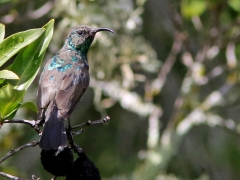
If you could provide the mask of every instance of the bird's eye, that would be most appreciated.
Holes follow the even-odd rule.
[[[78,31],[78,34],[81,35],[84,33],[82,31]]]

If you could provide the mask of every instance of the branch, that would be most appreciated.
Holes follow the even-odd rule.
[[[110,118],[111,117],[107,116],[98,120],[93,121],[89,120],[86,122],[79,125],[75,125],[77,126],[70,127],[70,131],[71,130],[85,126],[88,126],[96,124],[100,124],[109,122]]]
[[[4,119],[3,124],[6,123],[21,123],[26,124],[30,126],[39,134],[40,134],[40,130],[39,126],[43,126],[42,125],[39,120],[35,121],[37,120],[32,120],[18,119],[12,119],[10,120],[5,120]]]
[[[103,118],[95,121],[88,120],[88,121],[82,124],[71,127],[69,123],[69,125],[70,126],[66,127],[66,131],[70,146],[77,154],[79,154],[83,152],[83,151],[84,150],[74,143],[73,139],[73,135],[75,135],[79,134],[83,131],[82,129],[76,132],[71,133],[71,130],[81,127],[86,126],[97,124],[99,124],[109,122],[110,118],[111,117],[107,116]],[[42,122],[38,120],[33,120],[17,119],[14,119],[10,120],[4,120],[3,123],[20,123],[30,125],[39,135],[41,131],[40,132],[39,126],[42,126]],[[7,159],[12,156],[19,151],[28,147],[34,147],[39,144],[39,141],[33,141],[33,142],[23,145],[15,149],[13,149],[4,156],[4,157],[0,159],[0,164]],[[17,177],[4,173],[0,172],[0,176],[6,177],[13,180],[25,180],[25,179]],[[58,150],[56,154],[56,155],[60,153],[61,151],[62,150]],[[54,180],[57,178],[56,176],[51,179]],[[32,179],[36,179],[35,175],[34,177],[33,175]]]
[[[90,86],[93,88],[99,88],[102,92],[103,90],[104,94],[112,98],[113,100],[118,101],[123,108],[134,113],[136,113],[141,116],[145,117],[150,115],[157,106],[157,108],[159,107],[150,102],[145,102],[139,94],[135,92],[131,92],[128,90],[123,88],[121,84],[119,82],[115,81],[103,81],[97,80],[92,77],[91,80]],[[117,88],[117,92],[116,90]]]
[[[167,58],[159,71],[158,76],[153,82],[151,86],[152,86],[151,88],[151,94],[155,94],[160,92],[162,89],[167,79],[167,77],[171,70],[174,64],[177,59],[177,56],[180,52],[181,51],[183,42],[185,38],[183,33],[179,32],[176,32],[174,36],[174,41],[170,52]],[[152,92],[156,92],[154,93],[152,93]]]
[[[10,157],[14,154],[18,152],[23,149],[27,148],[28,147],[34,147],[40,143],[38,141],[34,141],[30,143],[28,143],[19,147],[15,149],[13,149],[7,153],[4,157],[0,159],[0,164],[4,161]]]
[[[29,21],[31,19],[38,19],[42,17],[48,13],[49,13],[53,6],[54,6],[54,2],[48,1],[39,8],[34,10],[32,9],[24,14],[22,14],[19,12],[16,14],[11,13],[1,17],[0,19],[0,23],[1,22],[5,24],[9,24],[13,22],[18,23],[23,23]],[[10,6],[8,7],[4,6],[4,8],[1,8],[0,11],[5,10],[3,11],[8,12],[10,8],[11,9],[16,7]],[[23,4],[21,3],[17,4],[19,5],[19,6]],[[18,12],[18,9],[17,10]]]
[[[86,122],[79,125],[78,125],[71,127],[70,124],[69,120],[68,123],[69,121],[69,126],[67,127],[66,128],[66,132],[69,143],[71,147],[74,151],[75,153],[80,154],[83,152],[83,149],[74,143],[73,138],[74,135],[77,135],[83,132],[83,131],[81,128],[79,131],[75,132],[71,132],[71,130],[85,126],[89,126],[91,125],[105,123],[109,122],[110,118],[111,117],[107,116],[103,118],[98,120],[93,121],[89,120]],[[57,153],[59,153],[58,151]]]
[[[16,177],[17,176],[12,176],[12,175],[1,172],[0,171],[0,176],[5,177],[12,180],[25,180],[27,179]]]
[[[16,180],[27,180],[27,179],[14,176],[12,176],[12,175],[1,172],[0,171],[0,176],[5,177],[9,179]],[[32,175],[32,180],[40,180],[40,178],[38,178],[34,175]]]
[[[82,129],[78,130],[80,131],[70,133],[73,135],[71,136],[73,136],[81,134],[84,130]]]
[[[38,178],[34,175],[32,175],[32,180],[40,180],[42,179]]]
[[[179,33],[182,37],[182,42],[187,52],[189,52],[191,55],[192,57],[194,54],[193,48],[192,50],[190,43],[191,44],[189,39],[189,35],[184,26],[184,25],[181,13],[177,11],[175,7],[171,4],[170,5],[168,9],[169,13],[168,13],[172,21],[170,22],[172,22],[174,27],[175,27],[175,31]]]

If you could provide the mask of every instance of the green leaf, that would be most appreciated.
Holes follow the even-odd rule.
[[[35,112],[39,111],[38,110],[37,106],[32,102],[26,102],[22,104],[21,104],[20,108],[26,108]]]
[[[18,52],[23,48],[28,45],[34,41],[45,31],[43,28],[38,28],[40,29],[34,29],[21,32],[14,34],[3,40],[0,44],[0,66],[1,66],[14,55]]]
[[[21,104],[18,104],[13,110],[12,112],[11,112],[2,119],[6,119],[10,120],[14,118]]]
[[[15,87],[15,89],[20,90],[24,90],[28,89],[28,88],[31,84],[37,75],[40,68],[38,68],[38,69],[32,77],[24,83]]]
[[[39,69],[42,63],[43,58],[45,54],[45,53],[53,34],[53,30],[54,20],[50,20],[45,26],[42,27],[46,30],[45,31],[36,41],[31,44],[25,49],[19,53],[12,65],[10,69],[10,70],[14,72],[19,76],[19,80],[8,80],[8,84],[9,83],[15,86],[17,90],[27,89],[36,76]]]
[[[44,27],[45,31],[44,37],[45,36],[43,44],[41,49],[40,54],[45,53],[46,50],[52,38],[53,34],[54,23],[54,19],[50,20],[47,24],[42,27],[43,29]]]
[[[10,85],[8,84],[0,89],[0,116],[3,118],[5,118],[11,114],[18,109],[19,106],[22,101],[25,91],[20,91],[15,89]]]
[[[1,71],[0,72],[0,79],[19,79],[19,78],[14,72],[7,70],[3,70]]]
[[[188,18],[191,18],[195,16],[199,16],[206,10],[207,6],[207,1],[205,0],[182,0],[181,5],[181,11],[183,15],[184,16]]]
[[[0,89],[0,100],[3,101],[11,103],[10,102],[10,101],[13,102],[21,103],[22,102],[22,98],[24,94],[25,91],[21,91],[14,89],[14,87],[8,84],[9,85],[6,85]]]
[[[1,23],[0,24],[0,44],[3,40],[5,35],[5,25]]]

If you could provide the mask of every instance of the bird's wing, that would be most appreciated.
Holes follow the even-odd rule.
[[[59,90],[57,92],[55,98],[55,102],[59,110],[59,114],[58,112],[59,117],[61,117],[65,119],[69,116],[75,107],[78,101],[80,100],[89,84],[89,74],[87,73],[80,73],[78,74],[72,73],[68,75],[66,75],[64,76]]]
[[[46,109],[50,102],[51,101],[53,100],[56,92],[57,87],[54,87],[57,85],[53,83],[53,80],[50,80],[50,76],[51,76],[50,72],[45,71],[45,72],[42,73],[41,76],[39,83],[38,94],[37,100],[37,104],[39,112],[38,117],[41,118],[43,111]]]

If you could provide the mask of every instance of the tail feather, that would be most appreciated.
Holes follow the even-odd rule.
[[[64,124],[64,119],[60,118],[58,118],[58,111],[57,107],[52,104],[54,103],[50,103],[46,111],[46,114],[44,127],[40,141],[39,145],[40,147],[41,148],[46,150],[51,149],[59,149],[59,147],[63,147],[67,146],[67,138],[65,129]]]

